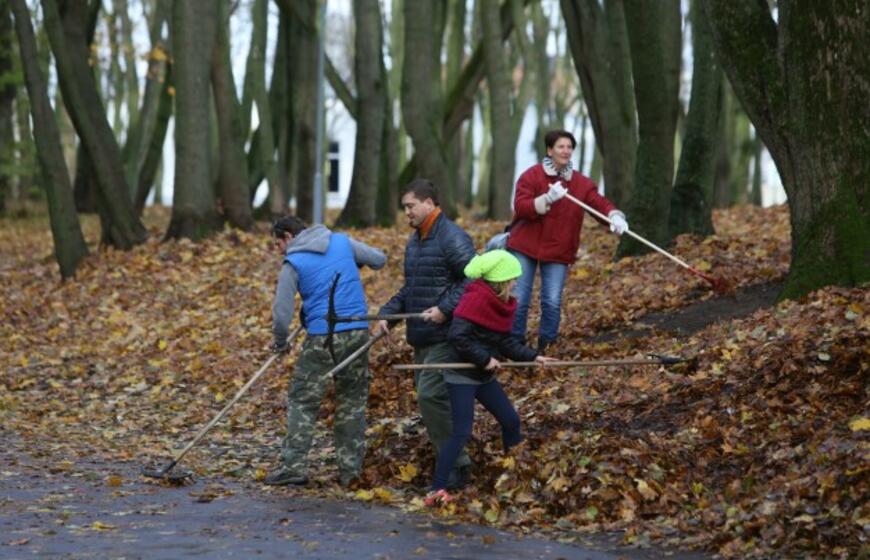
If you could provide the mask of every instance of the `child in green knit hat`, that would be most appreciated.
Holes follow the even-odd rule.
[[[506,250],[493,250],[473,258],[463,270],[467,277],[476,280],[467,286],[454,312],[448,338],[460,360],[476,364],[476,369],[446,370],[444,376],[451,404],[452,432],[450,438],[439,450],[431,491],[425,500],[426,505],[432,506],[452,500],[446,489],[448,477],[460,452],[470,438],[474,416],[474,402],[479,401],[501,424],[504,449],[509,449],[522,441],[519,416],[494,374],[502,366],[499,360],[503,357],[516,361],[533,361],[543,364],[554,359],[539,354],[509,334],[517,304],[510,291],[521,273],[520,261]]]

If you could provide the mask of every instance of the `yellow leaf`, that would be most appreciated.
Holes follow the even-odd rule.
[[[390,502],[393,500],[393,496],[392,492],[388,489],[381,487],[376,487],[374,490],[374,495],[380,500],[386,502]]]
[[[709,271],[713,268],[712,267],[710,263],[704,260],[700,260],[695,267],[695,268],[700,271]]]
[[[589,278],[590,274],[589,270],[580,266],[579,268],[575,269],[572,275],[575,279],[584,280]]]
[[[550,481],[548,485],[555,491],[558,492],[562,490],[570,485],[570,480],[562,476],[560,476]]]
[[[27,367],[29,364],[29,360],[26,356],[22,356],[20,359],[21,368],[22,367]]]
[[[638,491],[642,495],[644,499],[649,500],[655,499],[658,495],[656,491],[650,487],[646,481],[641,479],[635,479]]]
[[[410,482],[418,473],[417,468],[412,464],[408,463],[399,467],[399,473],[396,477],[405,482]]]
[[[120,476],[116,475],[112,475],[107,478],[106,484],[111,487],[120,487],[122,484],[122,479]]]
[[[267,473],[264,469],[260,468],[258,468],[254,473],[254,480],[259,481],[260,481],[264,480],[267,474]]]
[[[116,526],[98,521],[94,521],[90,527],[96,530],[112,530],[116,528]]]
[[[158,349],[161,350],[161,351],[166,349],[168,344],[166,340],[161,339],[161,340],[158,341]]]
[[[508,456],[509,457],[505,457],[502,461],[502,465],[505,469],[510,470],[514,469],[516,465],[516,461],[515,461],[514,457]]]
[[[371,501],[374,496],[374,492],[370,490],[359,489],[356,493],[354,497],[359,500],[367,501]]]
[[[870,418],[862,417],[852,421],[849,425],[851,430],[853,431],[870,430]]]
[[[214,397],[216,402],[218,403],[222,402],[225,398],[225,397],[222,392],[218,391],[215,395]]]
[[[491,523],[495,523],[498,519],[499,515],[499,511],[497,508],[493,508],[487,510],[484,515],[485,519]]]

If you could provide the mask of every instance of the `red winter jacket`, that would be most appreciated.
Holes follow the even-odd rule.
[[[580,206],[566,198],[556,201],[545,215],[538,214],[534,207],[534,199],[548,191],[550,184],[556,182],[560,177],[547,175],[542,164],[538,163],[526,170],[517,181],[514,203],[514,214],[507,247],[540,261],[573,264],[579,244],[579,237],[585,212]],[[568,193],[605,215],[616,208],[609,200],[598,194],[596,186],[590,179],[575,171],[569,183],[562,178],[562,185],[568,189]]]

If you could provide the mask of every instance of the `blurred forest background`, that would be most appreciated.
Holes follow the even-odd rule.
[[[231,0],[175,2],[168,0],[1,0],[0,5],[0,146],[0,211],[14,216],[47,202],[62,276],[71,276],[88,249],[81,234],[80,213],[98,213],[102,227],[101,244],[126,249],[145,241],[141,215],[148,200],[173,207],[165,238],[203,239],[227,225],[249,231],[255,222],[292,210],[307,221],[322,222],[324,206],[342,204],[334,226],[355,228],[395,223],[399,187],[417,175],[430,178],[440,187],[446,212],[509,221],[513,183],[524,161],[543,156],[542,131],[566,127],[579,138],[576,162],[629,217],[633,230],[664,246],[681,233],[712,234],[712,209],[780,200],[784,191],[791,211],[793,263],[784,294],[796,295],[826,284],[852,285],[868,278],[868,237],[868,71],[863,49],[869,30],[859,1],[818,6],[811,2],[586,0]],[[352,140],[354,154],[346,193],[341,189],[335,151]],[[646,247],[626,237],[616,250],[617,257],[643,253]]]

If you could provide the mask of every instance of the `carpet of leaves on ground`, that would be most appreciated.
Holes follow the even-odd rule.
[[[505,373],[502,378],[523,419],[527,441],[515,454],[502,454],[497,424],[481,413],[469,450],[476,465],[473,483],[458,502],[434,512],[446,519],[475,521],[526,531],[551,531],[563,538],[597,530],[622,530],[628,543],[660,542],[681,547],[700,547],[732,557],[806,554],[844,557],[870,554],[870,412],[868,402],[870,299],[867,288],[829,288],[678,339],[666,333],[589,345],[582,340],[602,330],[627,328],[649,311],[675,309],[713,296],[706,284],[657,254],[611,262],[616,239],[595,225],[585,227],[581,249],[566,286],[562,338],[555,356],[577,359],[639,357],[652,350],[691,358],[676,367],[560,369]],[[0,416],[3,427],[34,441],[34,450],[52,455],[58,470],[75,470],[81,457],[130,462],[163,461],[177,450],[241,387],[268,355],[271,301],[279,263],[266,234],[228,231],[202,243],[159,242],[168,214],[153,210],[146,216],[152,239],[129,252],[96,249],[73,282],[60,283],[46,223],[40,220],[0,222],[0,313],[2,317]],[[412,361],[399,327],[392,343],[373,348],[366,471],[361,486],[350,493],[336,487],[329,432],[333,403],[327,398],[312,455],[314,485],[308,492],[381,501],[419,510],[434,460],[417,415],[411,375],[390,370],[390,365]],[[738,287],[780,280],[789,268],[788,209],[742,207],[715,213],[718,235],[705,239],[681,236],[673,251],[700,269],[727,278]],[[261,478],[274,461],[284,426],[287,376],[293,355],[252,390],[184,462],[203,476]],[[355,232],[360,239],[386,250],[390,259],[386,271],[362,273],[373,310],[399,288],[406,225]],[[479,248],[502,224],[463,221]],[[92,245],[99,236],[95,220],[87,219],[86,234]]]

